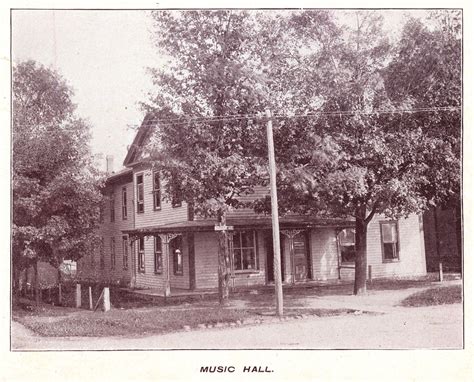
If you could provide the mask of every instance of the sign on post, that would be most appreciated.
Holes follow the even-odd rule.
[[[215,225],[214,229],[216,230],[214,231],[221,231],[234,230],[234,227],[233,226],[219,225]]]

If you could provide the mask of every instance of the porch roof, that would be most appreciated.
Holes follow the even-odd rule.
[[[121,231],[125,234],[134,235],[144,235],[162,233],[202,232],[214,231],[214,227],[219,223],[214,219],[207,219],[205,220],[186,221],[146,227]],[[280,229],[323,228],[321,227],[344,228],[355,227],[355,221],[350,219],[330,218],[316,218],[308,216],[287,216],[279,218]],[[232,226],[236,229],[250,229],[261,230],[270,229],[272,225],[271,217],[261,217],[257,218],[227,218],[226,226]]]

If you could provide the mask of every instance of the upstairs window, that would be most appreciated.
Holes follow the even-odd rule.
[[[136,177],[136,183],[137,191],[136,189],[137,199],[137,213],[143,213],[144,211],[144,191],[143,174],[138,174]]]
[[[234,270],[239,271],[252,270],[256,270],[257,268],[256,246],[255,231],[238,231],[233,233],[233,262]]]
[[[116,238],[112,237],[110,239],[110,247],[111,265],[111,269],[115,269],[116,262],[115,247],[115,239]]]
[[[113,222],[115,221],[115,195],[113,191],[110,195],[110,200],[109,198],[110,206],[110,221]]]
[[[182,187],[180,182],[177,176],[175,175],[171,178],[172,186],[171,184],[172,199],[171,201],[172,207],[180,207],[182,204],[182,197],[183,199],[182,191]]]
[[[341,263],[355,263],[356,252],[355,249],[355,229],[343,229],[338,235],[339,245],[341,257]]]
[[[126,187],[123,187],[122,190],[122,220],[126,220],[128,215],[127,206],[127,191]]]
[[[380,222],[381,233],[382,251],[383,261],[395,261],[399,260],[399,244],[398,229],[398,225],[396,221],[392,221],[388,222]]]
[[[145,251],[144,238],[142,237],[138,239],[138,271],[142,273],[146,272],[145,271]]]
[[[123,236],[122,239],[122,245],[123,263],[123,269],[126,270],[128,269],[128,238],[127,236]]]
[[[153,172],[153,206],[154,210],[158,210],[161,209],[161,202],[160,181],[160,175],[158,171]]]

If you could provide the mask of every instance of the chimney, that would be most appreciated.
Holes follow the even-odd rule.
[[[113,161],[114,159],[113,155],[107,155],[106,158],[106,171],[107,175],[109,175],[113,174],[114,171],[113,166]]]

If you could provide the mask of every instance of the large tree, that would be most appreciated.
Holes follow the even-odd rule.
[[[364,293],[366,288],[367,250],[367,226],[377,212],[396,218],[421,211],[431,204],[437,203],[455,193],[459,183],[459,141],[453,138],[459,129],[459,110],[436,108],[460,105],[459,88],[456,84],[460,61],[454,41],[447,42],[454,68],[440,78],[444,84],[437,84],[432,73],[426,72],[422,54],[410,55],[410,47],[419,29],[421,37],[414,41],[427,52],[431,49],[423,34],[432,33],[429,41],[434,43],[437,32],[413,27],[414,23],[408,23],[398,44],[391,43],[382,30],[383,19],[379,12],[349,12],[344,25],[329,11],[261,12],[193,11],[189,12],[159,12],[154,14],[157,25],[156,42],[169,61],[168,69],[153,72],[157,93],[149,107],[156,111],[160,134],[157,140],[164,155],[154,157],[170,180],[178,174],[186,200],[194,202],[197,211],[225,217],[225,210],[239,206],[239,194],[252,191],[256,184],[267,184],[263,121],[253,117],[268,107],[274,111],[275,140],[281,212],[294,211],[316,215],[353,216],[356,222],[356,265],[354,293]],[[442,89],[444,85],[450,89],[443,103],[438,98],[420,99],[432,89]],[[402,86],[411,89],[407,82],[428,84],[422,92],[403,95]],[[224,238],[220,255],[220,285],[225,285]],[[267,200],[255,204],[258,212],[268,208]],[[397,65],[405,70],[407,75],[398,76]],[[446,55],[445,48],[439,47],[438,54]],[[399,112],[418,109],[417,113]]]
[[[453,143],[459,130],[459,110],[438,109],[438,107],[459,105],[459,89],[452,85],[458,80],[447,75],[438,77],[437,89],[447,88],[455,99],[446,98],[444,103],[430,96],[423,100],[420,95],[393,97],[393,91],[409,87],[406,81],[418,84],[428,82],[433,86],[420,55],[416,58],[397,60],[403,54],[406,44],[413,44],[413,39],[403,40],[393,47],[382,31],[382,17],[376,12],[352,12],[353,24],[326,39],[317,24],[313,22],[311,11],[294,16],[294,23],[307,47],[315,47],[306,56],[307,84],[317,83],[319,107],[313,117],[286,121],[289,130],[300,132],[298,142],[280,148],[280,159],[285,165],[280,175],[280,187],[285,190],[286,200],[282,200],[282,206],[289,210],[354,217],[356,224],[356,252],[354,294],[366,292],[367,248],[367,227],[376,213],[396,218],[423,211],[428,205],[436,203],[454,194],[459,184],[459,156]],[[392,73],[394,68],[416,71],[415,77]],[[426,39],[416,39],[426,52],[430,48]],[[444,127],[445,136],[426,130]],[[459,71],[459,60],[454,60],[453,74]],[[408,35],[412,24],[407,24],[403,36]],[[416,113],[405,111],[421,109]],[[438,54],[447,54],[442,49]]]
[[[243,206],[239,197],[253,191],[267,176],[261,161],[256,158],[266,152],[264,124],[255,116],[273,104],[282,103],[288,94],[278,90],[286,76],[284,68],[292,64],[297,52],[288,41],[291,37],[284,29],[285,18],[279,13],[223,11],[209,11],[153,12],[156,29],[154,36],[156,44],[163,56],[168,58],[168,64],[164,69],[152,71],[156,92],[147,108],[152,109],[158,122],[157,147],[152,158],[168,181],[168,195],[172,195],[176,189],[181,190],[182,195],[201,215],[217,217],[220,224],[225,225],[227,211]],[[230,256],[227,246],[228,238],[225,230],[219,236],[219,280],[220,300],[225,301],[228,295]]]
[[[18,286],[19,271],[32,264],[36,270],[38,261],[45,261],[59,267],[63,259],[77,260],[90,251],[95,241],[94,231],[97,225],[99,214],[99,205],[101,198],[99,190],[99,175],[92,164],[88,142],[90,137],[89,128],[85,122],[74,115],[75,105],[71,102],[72,91],[59,74],[32,61],[17,63],[13,69],[13,165],[12,178],[13,200],[12,253],[13,276],[14,288]],[[36,282],[37,294],[38,299],[38,283]]]

